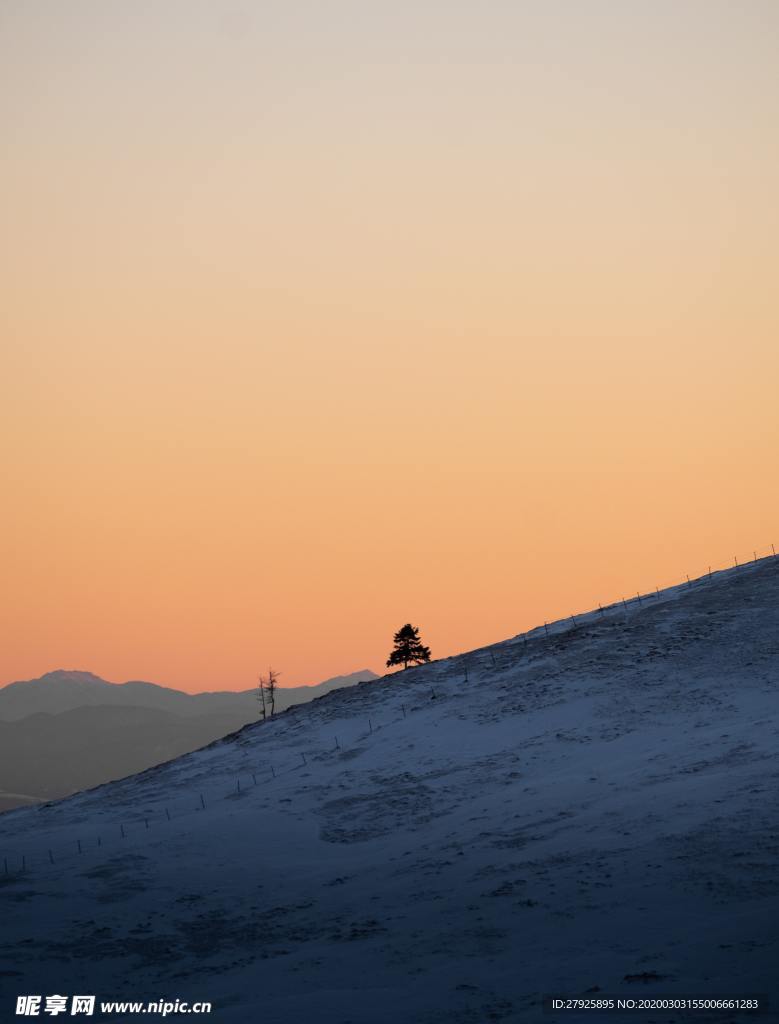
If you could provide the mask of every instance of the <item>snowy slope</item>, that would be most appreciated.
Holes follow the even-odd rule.
[[[138,776],[48,806],[9,812],[0,821],[0,854],[9,860],[9,876],[0,875],[0,1017],[18,993],[96,993],[100,999],[210,999],[215,1023],[418,1024],[543,1020],[540,997],[548,992],[769,992],[779,1007],[779,805],[779,560],[765,560],[631,605],[588,616],[484,649],[335,693]]]

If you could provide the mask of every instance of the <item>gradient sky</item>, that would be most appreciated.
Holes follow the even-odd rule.
[[[544,621],[668,582],[778,541],[779,343],[779,5],[772,0],[392,0],[259,0],[249,3],[184,0],[0,0],[0,560],[0,684],[60,667],[89,669],[110,679],[144,678],[190,690],[248,687],[269,663],[289,686],[385,662],[394,630],[410,619],[438,657],[498,640]]]

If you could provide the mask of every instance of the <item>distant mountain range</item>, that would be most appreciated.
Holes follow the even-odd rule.
[[[214,692],[191,694],[139,680],[114,685],[88,672],[58,670],[36,679],[11,683],[0,689],[0,811],[34,802],[57,798],[135,773],[201,747],[260,718],[256,690]],[[368,669],[329,679],[315,685],[278,689],[275,709],[279,712],[292,705],[304,703],[339,688],[379,677]]]

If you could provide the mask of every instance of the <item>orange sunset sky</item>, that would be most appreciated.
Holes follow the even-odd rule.
[[[189,690],[249,687],[269,663],[293,686],[363,667],[381,670],[395,629],[410,619],[438,657],[515,635],[529,626],[681,578],[777,542],[779,326],[779,5],[771,0],[376,0],[124,0],[0,0],[0,565],[0,684],[60,667],[89,669],[109,679],[143,678]]]

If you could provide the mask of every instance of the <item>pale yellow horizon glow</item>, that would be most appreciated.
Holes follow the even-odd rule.
[[[0,268],[1,684],[61,667],[87,669],[112,680],[143,678],[189,690],[247,688],[269,663],[290,686],[385,663],[394,630],[412,620],[437,658],[499,640],[542,622],[680,579],[777,542],[777,474],[779,79],[775,60],[779,7],[768,0],[584,0],[360,2],[164,0],[124,3],[0,0]]]

